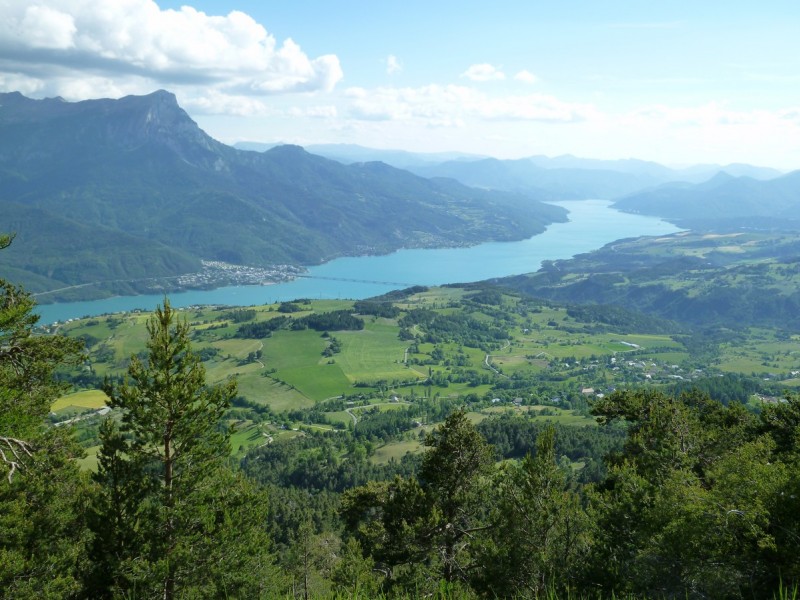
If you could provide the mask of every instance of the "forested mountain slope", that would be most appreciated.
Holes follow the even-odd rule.
[[[542,231],[548,223],[566,218],[563,209],[545,205],[528,196],[480,191],[448,180],[430,181],[376,162],[348,166],[283,145],[264,153],[238,151],[207,136],[178,105],[173,94],[161,91],[145,96],[69,103],[59,99],[31,100],[17,93],[0,94],[0,203],[4,216],[4,229],[18,232],[18,241],[1,259],[5,265],[14,266],[21,281],[35,291],[92,281],[129,278],[145,270],[149,276],[167,276],[196,270],[200,258],[240,264],[314,264],[337,256],[388,252],[401,247],[426,247],[471,244],[482,241],[521,239]],[[65,242],[72,246],[69,269],[54,268],[54,259],[62,260]],[[119,236],[121,251],[104,241],[109,231]],[[84,226],[96,234],[77,233]],[[40,211],[31,221],[31,210]]]

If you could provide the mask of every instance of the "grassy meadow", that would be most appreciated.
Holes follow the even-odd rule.
[[[250,307],[202,307],[180,311],[190,326],[193,348],[202,357],[210,384],[236,377],[239,395],[252,406],[261,407],[274,416],[233,418],[232,452],[238,455],[253,447],[304,433],[303,429],[327,430],[352,427],[372,407],[380,411],[397,410],[419,398],[450,400],[465,398],[484,402],[469,414],[475,422],[497,414],[512,412],[564,425],[594,426],[594,420],[568,406],[585,405],[593,398],[625,385],[666,385],[716,373],[743,373],[790,388],[800,386],[800,337],[767,328],[752,328],[723,339],[711,354],[694,355],[685,333],[635,333],[576,319],[566,307],[545,302],[525,301],[513,294],[501,294],[496,304],[486,306],[471,300],[473,293],[463,288],[432,288],[392,302],[401,312],[396,318],[360,315],[364,329],[323,332],[308,328],[284,327],[253,338],[239,333],[243,323],[267,324],[274,319],[289,316],[289,324],[308,315],[353,308],[353,302],[340,300],[297,301],[289,312],[279,304]],[[61,332],[87,341],[87,360],[80,371],[100,383],[105,376],[123,375],[132,354],[145,355],[147,313],[138,312],[77,320],[61,326]],[[412,324],[403,340],[401,317],[421,307],[459,324],[463,318],[503,332],[505,337],[489,344],[471,339],[469,331],[427,336],[424,325]],[[105,405],[105,396],[90,384],[56,401],[51,408],[59,417],[70,418]],[[420,451],[419,426],[402,438],[377,448],[372,460],[381,463]],[[287,417],[291,413],[311,409],[323,401],[342,402],[348,398],[348,410],[335,403],[324,411],[324,421],[302,424]],[[88,446],[87,468],[94,465],[92,447]],[[328,351],[335,340],[336,352]]]

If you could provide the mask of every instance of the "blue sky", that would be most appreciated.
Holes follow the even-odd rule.
[[[569,153],[592,158],[642,158],[671,164],[747,162],[787,169],[800,168],[800,2],[675,1],[667,3],[574,1],[404,2],[205,0],[178,2],[142,0],[6,0],[0,3],[0,91],[18,90],[35,97],[60,95],[69,100],[145,93],[161,87],[175,92],[182,106],[210,134],[225,142],[351,143],[424,152],[459,151],[508,158]]]

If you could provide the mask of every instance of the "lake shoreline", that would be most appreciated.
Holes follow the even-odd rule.
[[[187,292],[202,292],[237,286],[265,286],[291,282],[300,277],[308,277],[309,270],[338,260],[354,258],[372,258],[386,256],[405,251],[427,251],[467,249],[485,244],[521,242],[545,233],[551,225],[569,222],[569,210],[564,220],[553,221],[532,235],[518,239],[463,242],[440,246],[408,246],[381,253],[368,253],[332,256],[317,263],[302,265],[280,264],[262,266],[238,265],[221,261],[200,260],[204,268],[200,271],[161,277],[89,282],[75,284],[31,294],[40,306],[109,300],[118,297],[148,296],[160,293],[169,295]],[[47,297],[51,295],[95,286],[99,288],[93,293],[64,300],[47,301]],[[114,287],[125,286],[127,293],[114,293]],[[564,202],[579,202],[582,200],[572,200]],[[550,202],[556,207],[560,203]]]
[[[470,283],[538,271],[544,260],[567,259],[625,238],[676,233],[682,229],[658,218],[624,213],[610,207],[611,202],[604,200],[585,200],[554,203],[569,210],[568,222],[550,224],[544,232],[516,242],[488,242],[465,248],[405,249],[384,255],[339,258],[324,264],[308,267],[308,272],[290,282],[281,282],[269,285],[250,285],[226,286],[208,290],[191,290],[167,293],[174,307],[210,305],[227,306],[261,305],[300,298],[363,299],[414,285],[434,286],[447,284]],[[37,306],[36,311],[41,317],[40,324],[46,324],[87,316],[151,309],[163,302],[164,291],[156,293],[133,295],[122,295],[96,300],[45,304]]]

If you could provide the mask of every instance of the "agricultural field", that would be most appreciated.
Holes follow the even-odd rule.
[[[58,399],[51,406],[51,411],[55,413],[67,409],[101,409],[106,405],[108,398],[101,390],[84,390],[78,392],[72,393]]]
[[[389,413],[416,415],[417,425],[400,428],[407,433],[378,443],[371,460],[379,465],[420,450],[420,435],[436,424],[431,418],[437,407],[469,403],[469,418],[476,423],[493,416],[511,413],[566,426],[595,426],[587,411],[593,400],[626,386],[672,387],[697,383],[714,388],[715,376],[749,376],[749,385],[726,381],[727,389],[736,388],[742,402],[756,392],[775,397],[800,385],[800,337],[767,328],[718,332],[713,344],[699,342],[684,330],[633,330],[627,316],[598,307],[581,310],[492,288],[430,288],[373,304],[374,313],[357,314],[352,301],[303,301],[243,308],[221,307],[190,308],[180,312],[190,325],[193,350],[201,356],[210,384],[236,378],[239,396],[232,409],[232,453],[239,457],[252,448],[309,433],[375,427],[394,418]],[[62,333],[86,340],[87,359],[78,372],[70,374],[77,390],[53,404],[54,419],[68,419],[104,406],[105,398],[98,390],[105,376],[123,376],[132,355],[145,356],[147,313],[136,313],[81,319],[61,326]],[[85,466],[93,466],[91,439],[87,438]],[[616,320],[629,326],[608,324]]]
[[[743,342],[728,342],[720,345],[720,355],[716,365],[721,371],[735,373],[746,373],[765,378],[782,380],[788,386],[797,387],[797,379],[800,374],[800,335],[789,335],[783,332],[760,328],[750,328]]]
[[[403,440],[390,442],[378,448],[375,452],[371,459],[375,464],[386,464],[393,460],[398,461],[408,454],[420,454],[423,450],[423,445],[417,440]]]
[[[193,349],[202,355],[210,384],[236,377],[242,397],[277,412],[309,408],[324,399],[354,395],[417,397],[474,395],[485,396],[506,380],[528,379],[573,396],[585,389],[690,377],[697,369],[679,334],[619,332],[574,318],[566,307],[545,303],[524,303],[515,295],[502,295],[500,305],[487,306],[469,301],[470,295],[464,288],[434,288],[394,302],[401,311],[397,318],[362,315],[363,329],[322,332],[307,328],[282,328],[258,337],[238,336],[237,310],[226,307],[183,310],[192,328]],[[107,375],[122,375],[131,355],[145,352],[147,314],[127,314],[79,320],[61,327],[64,334],[87,339],[88,359],[84,369],[98,380]],[[767,329],[752,329],[744,345],[737,340],[719,345],[719,354],[704,368],[737,373],[771,373],[790,381],[800,368],[798,340]],[[414,322],[404,340],[400,335],[400,318],[421,307],[448,318],[451,331],[440,334],[425,330],[431,326]],[[289,323],[310,315],[346,309],[354,303],[338,301],[303,301],[289,317]],[[470,338],[470,332],[454,332],[461,318],[501,332],[494,343]],[[248,323],[266,323],[282,315],[279,304],[249,308]],[[335,340],[336,352],[325,352]]]

